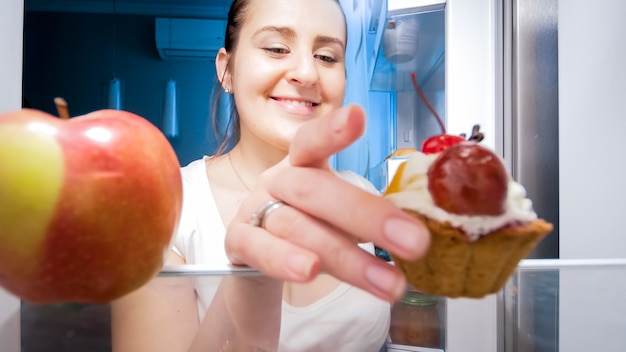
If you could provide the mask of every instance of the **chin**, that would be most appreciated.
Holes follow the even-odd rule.
[[[297,129],[292,131],[287,133],[288,132],[284,131],[277,135],[276,134],[269,140],[269,144],[273,146],[278,150],[283,151],[286,153],[288,152],[291,144],[295,137]]]

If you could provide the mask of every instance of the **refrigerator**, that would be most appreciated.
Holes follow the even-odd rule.
[[[483,143],[503,157],[513,177],[525,186],[538,214],[555,225],[555,230],[531,254],[531,258],[558,258],[559,163],[558,114],[558,8],[556,0],[532,0],[474,1],[469,4],[458,0],[416,1],[387,0],[379,1],[381,8],[373,11],[369,30],[374,38],[368,59],[369,98],[368,107],[373,110],[384,104],[377,95],[387,95],[391,101],[387,115],[388,131],[377,131],[369,137],[368,146],[372,149],[384,149],[382,156],[402,147],[419,149],[423,140],[431,135],[442,133],[434,115],[417,93],[411,80],[411,74],[415,73],[418,83],[435,111],[445,122],[448,133],[470,135],[473,124],[478,124],[485,135]],[[369,160],[373,166],[367,174],[380,190],[388,183],[399,158]],[[391,134],[390,142],[378,145],[375,139],[386,134]],[[369,113],[375,120],[378,114]]]
[[[624,318],[626,314],[624,276],[626,272],[626,241],[623,236],[621,202],[626,196],[621,179],[624,172],[621,142],[626,125],[621,101],[626,97],[626,68],[626,42],[621,38],[626,29],[622,16],[626,11],[626,3],[621,0],[599,0],[593,3],[580,0],[471,0],[424,1],[342,0],[352,31],[361,29],[362,37],[351,36],[349,45],[354,61],[348,66],[349,86],[345,102],[360,102],[367,108],[370,119],[365,137],[335,160],[337,167],[354,169],[383,188],[390,173],[384,158],[397,147],[417,146],[426,134],[437,132],[432,118],[411,89],[400,86],[407,77],[400,69],[410,62],[385,62],[383,39],[387,22],[397,16],[439,18],[419,27],[427,41],[420,48],[432,48],[431,56],[415,53],[431,60],[411,68],[419,73],[426,95],[446,121],[449,133],[468,132],[474,123],[480,124],[487,143],[503,156],[514,176],[526,187],[538,213],[557,226],[555,233],[525,260],[502,292],[479,300],[438,298],[436,323],[440,326],[438,347],[386,344],[387,351],[507,352],[518,351],[621,351],[626,344]],[[65,350],[110,349],[106,324],[99,312],[107,307],[78,307],[74,305],[42,306],[35,316],[14,297],[0,290],[0,343],[3,351],[26,351],[30,341],[50,350],[54,343],[65,346]],[[3,84],[0,99],[0,111],[21,107],[21,83],[23,2],[19,1],[0,4],[0,15],[5,31],[0,31]],[[178,272],[166,268],[161,276],[193,276],[200,280],[234,273],[213,270]],[[45,326],[41,311],[47,312],[53,323]],[[38,330],[26,329],[27,323],[36,321]]]
[[[379,110],[387,110],[387,125],[372,122],[376,131],[366,135],[369,156],[378,155],[379,160],[370,160],[366,176],[382,191],[389,182],[398,166],[406,157],[383,158],[394,150],[404,148],[420,149],[423,139],[442,132],[434,115],[438,114],[444,121],[448,134],[470,134],[473,124],[478,124],[485,137],[482,143],[493,149],[502,157],[513,178],[525,186],[536,212],[543,218],[555,225],[554,230],[529,254],[528,259],[559,259],[559,141],[558,0],[491,0],[479,1],[441,0],[415,1],[387,0],[371,2],[370,17],[364,21],[370,41],[366,41],[369,115],[376,120],[380,115]],[[539,274],[515,275],[514,288],[521,291],[521,296],[493,295],[482,300],[440,299],[436,302],[440,314],[441,340],[439,344],[424,346],[390,343],[389,351],[487,351],[516,351],[520,345],[512,340],[512,332],[516,332],[519,341],[539,341],[530,350],[557,351],[558,347],[559,270],[548,270]],[[418,96],[410,75],[414,74],[432,109]],[[468,316],[477,321],[476,325],[468,324]],[[483,338],[485,329],[491,331],[490,337]],[[394,305],[409,309],[401,302]],[[351,164],[358,171],[359,164]]]
[[[486,137],[483,142],[502,156],[514,179],[524,185],[538,215],[555,225],[554,231],[533,250],[501,293],[481,300],[449,299],[442,301],[442,343],[437,347],[446,351],[555,351],[614,350],[624,342],[616,332],[624,327],[615,317],[624,312],[615,295],[626,290],[613,276],[626,254],[618,209],[626,189],[618,178],[624,171],[614,128],[624,128],[623,110],[614,104],[625,97],[623,61],[626,57],[626,42],[615,36],[625,30],[620,18],[626,11],[624,2],[609,0],[593,5],[583,1],[560,2],[556,0],[414,1],[382,1],[378,25],[370,52],[368,71],[371,115],[376,116],[379,95],[387,94],[390,101],[388,127],[377,130],[390,135],[389,143],[381,146],[387,153],[400,148],[420,148],[421,141],[430,135],[441,133],[432,114],[410,85],[410,72],[415,72],[427,98],[444,120],[449,134],[469,133],[473,124],[479,124]],[[402,158],[370,160],[367,177],[382,190],[389,182]],[[394,351],[431,351],[413,346],[395,346]],[[408,35],[398,29],[403,23],[416,32]],[[413,50],[410,55],[394,55],[394,49]],[[417,41],[414,49],[402,45],[408,40]],[[589,307],[583,306],[584,297],[594,298]]]

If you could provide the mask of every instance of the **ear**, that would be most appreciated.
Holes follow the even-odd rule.
[[[216,57],[215,62],[217,77],[220,82],[222,87],[226,89],[227,88],[232,90],[232,81],[231,76],[229,71],[228,73],[228,65],[230,58],[230,54],[226,52],[225,48],[221,48],[218,52]]]

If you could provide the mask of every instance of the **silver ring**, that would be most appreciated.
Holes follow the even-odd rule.
[[[270,200],[265,203],[255,212],[251,215],[250,220],[250,224],[254,226],[263,228],[265,219],[273,212],[282,206],[286,204],[282,201],[278,200]]]

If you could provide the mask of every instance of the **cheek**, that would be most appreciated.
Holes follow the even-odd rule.
[[[341,106],[345,95],[346,81],[345,75],[342,70],[340,74],[337,72],[329,75],[324,81],[324,90],[326,97],[326,99],[334,105]]]
[[[240,60],[237,64],[237,70],[235,76],[236,81],[239,83],[240,87],[244,86],[248,89],[262,88],[275,82],[280,71],[276,64],[277,63],[267,61],[257,57],[256,58],[252,55],[248,55],[247,57]]]

